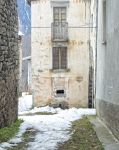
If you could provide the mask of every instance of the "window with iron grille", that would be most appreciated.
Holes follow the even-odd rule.
[[[67,69],[67,48],[65,47],[53,47],[53,67],[54,71],[56,69]]]

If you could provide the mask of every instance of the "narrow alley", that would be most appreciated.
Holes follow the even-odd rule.
[[[0,0],[0,150],[119,150],[119,66],[119,11],[118,13],[119,4],[119,0]]]

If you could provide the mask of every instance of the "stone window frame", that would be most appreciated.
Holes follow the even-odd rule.
[[[69,7],[69,0],[51,0],[51,7],[67,7],[65,8]]]

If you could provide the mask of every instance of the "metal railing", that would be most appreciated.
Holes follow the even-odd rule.
[[[52,41],[68,41],[68,23],[66,22],[53,22],[51,27],[52,29]]]

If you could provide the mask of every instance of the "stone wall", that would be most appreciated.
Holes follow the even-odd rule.
[[[17,16],[16,0],[0,0],[0,128],[8,125],[13,122],[17,119],[17,115],[18,107],[17,109],[18,97],[18,80],[19,76],[18,75],[19,69],[18,65],[19,65],[18,43],[18,39]]]
[[[112,1],[114,0],[107,0],[106,3],[106,10],[103,6],[104,0],[100,0],[99,3],[99,12],[98,16],[99,20],[98,29],[98,40],[97,59],[97,83],[96,100],[97,112],[100,117],[112,131],[119,140],[119,15],[118,10],[119,6],[119,2],[118,0]],[[104,21],[103,19],[103,13],[105,9],[106,11],[106,16]],[[105,36],[104,33],[106,33],[105,42],[103,36]],[[104,29],[107,31],[102,32],[103,30]]]

